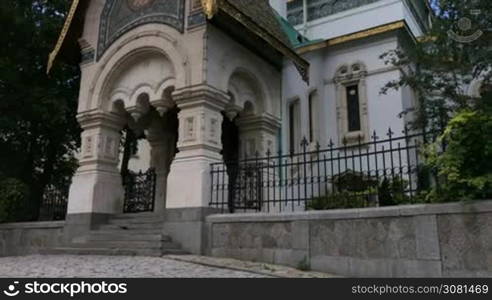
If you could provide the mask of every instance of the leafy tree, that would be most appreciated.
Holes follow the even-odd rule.
[[[492,98],[489,90],[492,73],[492,49],[490,28],[492,28],[492,7],[489,0],[466,1],[458,0],[440,0],[432,2],[435,13],[430,31],[427,36],[418,41],[407,41],[402,48],[386,53],[382,56],[387,63],[399,67],[402,72],[402,77],[387,84],[383,90],[383,94],[390,89],[398,89],[402,87],[411,87],[419,98],[418,117],[413,127],[433,130],[445,129],[437,143],[427,145],[426,151],[429,157],[428,166],[444,180],[442,185],[436,185],[428,198],[443,200],[474,199],[492,196]],[[470,85],[474,82],[481,82],[484,88],[480,94],[470,94]]]
[[[79,78],[79,71],[77,67],[59,62],[50,75],[46,75],[46,63],[49,52],[53,49],[71,1],[61,0],[2,0],[0,4],[0,22],[4,39],[0,53],[0,172],[4,177],[17,179],[29,188],[29,199],[31,210],[23,219],[37,219],[43,191],[48,184],[56,184],[71,177],[76,167],[74,152],[78,147],[80,130],[76,121],[76,114]]]
[[[469,90],[470,83],[477,80],[489,85],[492,73],[492,65],[491,36],[489,30],[492,26],[492,7],[489,0],[468,1],[456,0],[433,1],[434,14],[431,28],[427,36],[418,41],[410,40],[403,41],[403,47],[386,53],[381,56],[386,62],[399,68],[403,74],[399,79],[389,82],[383,90],[383,94],[391,89],[398,89],[405,86],[413,89],[419,99],[418,116],[417,122],[413,123],[415,127],[435,129],[445,125],[453,114],[464,109],[477,109],[479,104],[483,102],[477,95],[470,95]]]

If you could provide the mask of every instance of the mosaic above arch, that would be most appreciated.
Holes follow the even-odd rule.
[[[115,41],[124,34],[138,26],[149,23],[159,23],[168,25],[183,33],[184,28],[184,0],[106,0],[106,2],[101,17],[98,42],[97,59],[99,59],[110,46]]]

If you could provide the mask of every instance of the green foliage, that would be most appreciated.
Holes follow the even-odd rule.
[[[389,90],[407,87],[411,88],[420,100],[417,107],[418,119],[413,125],[418,128],[437,129],[443,128],[451,116],[462,109],[475,109],[480,101],[479,96],[470,94],[468,88],[471,82],[478,80],[487,84],[491,82],[492,68],[491,34],[486,30],[492,27],[492,7],[489,0],[466,1],[458,0],[441,0],[435,2],[435,15],[432,19],[432,26],[426,37],[417,42],[411,39],[403,40],[402,47],[393,51],[389,51],[381,56],[388,64],[398,67],[401,71],[401,78],[388,83],[382,92],[385,93]],[[469,36],[478,30],[482,30],[484,34],[477,39],[470,42],[464,42],[451,38],[450,31],[463,36]],[[461,18],[469,18],[473,25],[471,29],[463,32],[458,25]],[[471,10],[479,10],[481,14],[471,14]]]
[[[484,199],[492,196],[492,115],[481,111],[463,110],[452,118],[443,134],[437,142],[426,147],[429,165],[435,169],[444,180],[440,186],[436,187],[437,191],[444,195],[445,200],[480,199]],[[439,146],[444,143],[446,146],[444,152]]]
[[[393,178],[386,178],[375,184],[376,186],[367,188],[366,190],[357,192],[347,191],[336,192],[325,196],[317,197],[311,200],[308,205],[308,209],[313,210],[347,209],[350,208],[362,208],[376,205],[376,200],[377,198],[380,206],[389,206],[407,204],[412,203],[411,198],[407,195],[406,191],[408,187],[408,182],[398,177]]]
[[[402,71],[400,79],[388,83],[382,91],[383,94],[392,89],[411,88],[418,97],[417,113],[418,117],[413,127],[432,131],[445,129],[444,133],[437,142],[426,145],[424,152],[428,157],[425,168],[431,174],[437,174],[438,178],[430,188],[418,195],[419,200],[425,202],[438,202],[491,197],[491,157],[492,129],[491,125],[492,105],[492,97],[490,88],[492,73],[492,53],[491,49],[492,7],[489,0],[466,1],[458,0],[440,0],[432,2],[436,12],[432,19],[432,26],[427,36],[417,42],[409,39],[398,49],[386,53],[381,56],[388,64],[398,67]],[[457,35],[466,37],[478,32],[484,33],[477,38],[468,41],[460,40]],[[483,88],[479,93],[470,91],[471,83],[480,82]],[[472,27],[460,26],[460,22],[467,19],[471,21]],[[455,37],[450,36],[454,31]],[[442,142],[446,147],[442,148]]]
[[[28,186],[33,209],[31,218],[35,219],[44,187],[48,184],[71,177],[76,167],[74,154],[80,143],[79,139],[80,131],[76,119],[79,77],[78,67],[58,61],[50,76],[46,75],[46,66],[48,55],[56,43],[57,37],[62,27],[70,2],[65,0],[36,1],[18,0],[2,0],[0,4],[0,24],[4,38],[0,53],[0,172],[9,177],[18,179]]]
[[[13,178],[5,178],[0,180],[0,223],[10,222],[15,221],[23,220],[26,216],[29,192],[28,186],[27,186],[18,180]]]
[[[308,210],[320,210],[341,209],[360,208],[368,206],[368,197],[370,196],[362,192],[353,193],[355,192],[342,191],[342,192],[330,194],[329,195],[313,198],[308,204]]]
[[[383,179],[379,185],[378,190],[378,198],[380,206],[391,206],[411,203],[411,199],[406,193],[408,186],[408,182],[398,177],[393,178],[387,178]]]

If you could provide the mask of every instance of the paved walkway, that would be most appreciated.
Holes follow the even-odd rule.
[[[302,272],[288,268],[255,263],[248,263],[232,260],[213,259],[196,256],[172,256],[159,258],[151,257],[100,256],[73,256],[67,255],[47,256],[36,255],[21,257],[6,257],[0,258],[0,277],[16,277],[20,278],[31,277],[48,278],[52,277],[59,278],[96,278],[100,277],[113,278],[203,278],[247,278],[270,277],[320,277],[318,273]]]

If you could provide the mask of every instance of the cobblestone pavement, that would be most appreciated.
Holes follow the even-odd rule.
[[[284,266],[256,262],[242,261],[234,259],[209,257],[190,255],[181,255],[177,256],[173,255],[166,256],[166,257],[174,260],[205,265],[205,266],[218,267],[234,270],[251,272],[265,275],[283,278],[335,278],[340,276],[331,274],[308,271],[304,271]]]
[[[122,278],[126,277],[135,278],[145,277],[146,278],[248,278],[271,277],[263,274],[220,268],[208,266],[166,258],[142,257],[107,256],[70,256],[66,255],[48,256],[34,255],[36,256],[16,257],[6,257],[0,258],[0,277],[12,277],[21,278],[30,277],[47,278],[51,277],[60,278],[95,278],[99,277],[112,278]]]

